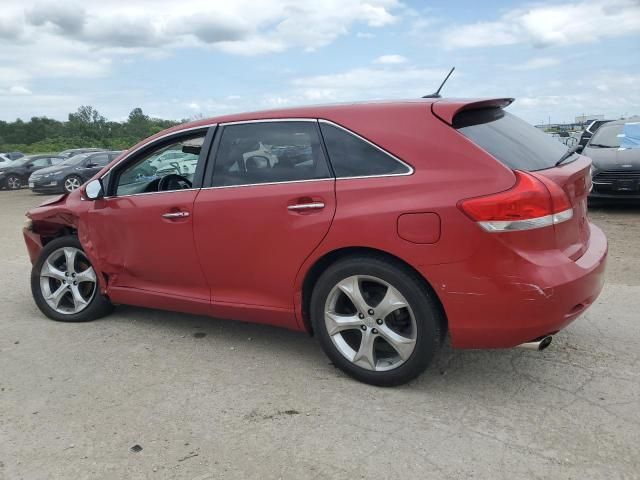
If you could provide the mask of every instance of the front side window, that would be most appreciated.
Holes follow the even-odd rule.
[[[109,161],[109,157],[106,153],[104,154],[98,154],[91,156],[88,160],[88,164],[91,166],[105,166]]]
[[[343,129],[327,123],[321,123],[321,130],[332,166],[337,177],[359,177],[366,176],[407,174],[412,171],[409,167],[366,141]]]
[[[147,151],[127,165],[117,173],[116,184],[116,196],[163,191],[169,191],[192,188],[194,178],[202,146],[204,142],[205,133],[194,135],[169,144],[165,143],[160,147]],[[157,162],[158,158],[167,152],[180,152],[179,157],[173,157],[169,162]]]
[[[329,178],[330,174],[322,150],[316,122],[291,121],[284,122],[260,122],[224,126],[216,155],[213,182],[214,186],[230,186]]]

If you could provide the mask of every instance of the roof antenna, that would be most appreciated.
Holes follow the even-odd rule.
[[[444,85],[447,81],[455,69],[455,67],[452,67],[452,68],[447,75],[436,92],[428,95],[423,96],[422,98],[441,98],[440,92]]]

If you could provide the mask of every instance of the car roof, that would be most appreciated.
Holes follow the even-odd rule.
[[[25,157],[27,157],[31,159],[38,158],[58,157],[58,154],[56,153],[41,153],[37,154],[25,155]]]
[[[401,100],[387,100],[314,105],[230,114],[190,122],[171,127],[143,140],[129,149],[132,151],[158,138],[174,133],[206,127],[216,124],[272,119],[326,119],[350,117],[367,118],[372,113],[380,114],[391,113],[403,108],[422,108],[431,109],[440,119],[450,123],[455,115],[459,112],[466,109],[508,106],[514,99],[510,98],[414,98]]]

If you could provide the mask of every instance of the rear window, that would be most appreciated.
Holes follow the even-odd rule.
[[[454,119],[454,127],[465,136],[510,168],[525,171],[534,171],[552,168],[567,150],[566,146],[543,132],[517,117],[499,108],[488,108],[460,112]]]

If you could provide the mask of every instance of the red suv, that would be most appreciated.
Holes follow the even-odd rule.
[[[504,110],[512,99],[474,100],[425,99],[421,100],[310,107],[226,116],[178,126],[147,139],[120,156],[84,187],[30,211],[24,233],[33,266],[31,285],[36,304],[48,318],[64,321],[86,321],[108,314],[114,304],[128,304],[274,325],[314,333],[333,363],[362,382],[393,386],[412,379],[426,368],[448,332],[455,348],[503,348],[529,343],[539,348],[592,304],[603,287],[607,242],[601,230],[588,221],[586,203],[591,184],[589,158],[568,152],[566,147]],[[180,152],[179,159],[157,170],[154,161],[170,149]]]

